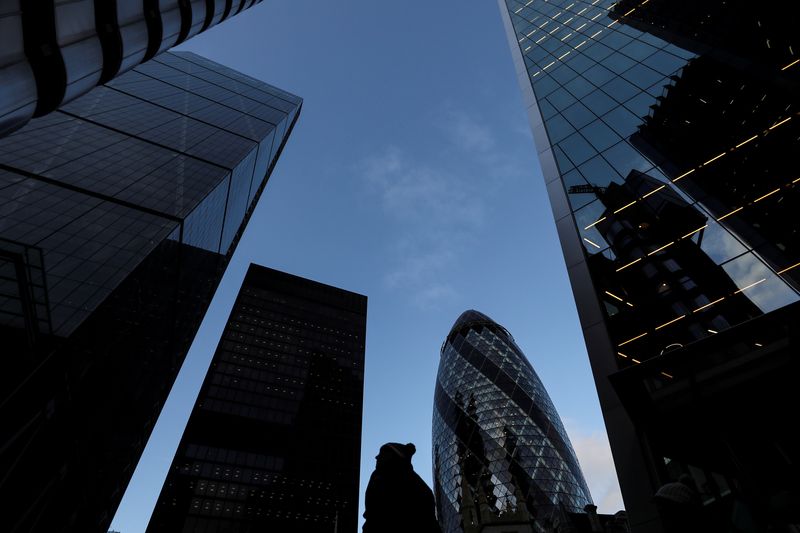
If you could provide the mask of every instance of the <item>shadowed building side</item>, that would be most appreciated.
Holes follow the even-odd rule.
[[[798,373],[796,321],[800,312],[800,246],[795,213],[800,199],[800,186],[790,146],[797,146],[800,61],[797,27],[798,5],[774,6],[721,1],[600,0],[596,2],[497,0],[534,137],[632,530],[637,533],[662,532],[662,517],[652,498],[658,489],[688,475],[700,491],[705,515],[720,529],[743,529],[745,513],[758,529],[797,527],[800,517],[788,510],[800,496],[796,488],[799,445],[785,421],[792,418],[797,396],[790,378]]]
[[[170,468],[148,526],[147,532],[214,531],[237,533],[260,531],[288,531],[302,533],[356,532],[357,521],[367,297],[254,264],[250,265],[236,300]]]
[[[0,497],[5,503],[4,532],[66,531],[105,532],[227,264],[298,117],[302,99],[190,53],[166,53],[0,140],[0,322],[5,360],[0,379],[0,420],[4,429],[0,445]]]

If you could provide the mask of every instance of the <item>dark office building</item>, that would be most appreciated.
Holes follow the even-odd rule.
[[[584,507],[584,512],[577,513],[568,511],[562,505],[552,513],[546,523],[544,529],[548,533],[630,533],[626,512],[619,511],[612,515],[597,513],[596,506],[590,504]]]
[[[301,99],[190,53],[166,53],[0,140],[0,331],[3,366],[0,376],[0,472],[0,499],[3,503],[2,531],[12,532],[48,531],[105,532],[212,296],[300,111]]]
[[[696,527],[705,530],[786,528],[800,523],[797,483],[800,446],[791,424],[798,399],[793,382],[798,370],[800,299],[800,226],[795,219],[800,203],[800,183],[792,157],[798,146],[800,60],[796,27],[800,16],[798,5],[782,5],[652,0],[550,1],[498,0],[526,104],[581,322],[631,527],[636,532],[661,531],[665,514],[650,500],[659,488],[687,474],[698,488],[703,505]]]
[[[507,330],[482,313],[469,309],[457,319],[442,347],[434,397],[433,422],[433,439],[434,490],[437,503],[437,514],[444,533],[477,533],[493,526],[505,531],[518,527],[515,531],[541,531],[558,509],[578,513],[591,503],[591,497],[566,431],[544,387],[530,363]]]
[[[262,0],[90,0],[60,1],[4,0],[0,6],[0,137],[20,127],[33,117],[42,116],[88,92],[97,85],[105,83],[143,62],[255,4]]]
[[[232,310],[148,526],[147,532],[237,533],[265,531],[307,533],[355,533],[357,523],[367,297],[251,263]]]

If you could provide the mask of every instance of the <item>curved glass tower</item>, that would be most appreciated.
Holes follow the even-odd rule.
[[[559,417],[540,379],[508,331],[484,314],[469,309],[457,319],[442,347],[436,385],[433,415],[433,463],[437,510],[444,533],[479,531],[482,524],[501,522],[532,522],[533,530],[541,530],[543,522],[560,504],[575,513],[591,502],[591,497],[573,449]]]

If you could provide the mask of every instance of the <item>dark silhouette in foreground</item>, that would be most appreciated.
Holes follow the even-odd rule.
[[[435,514],[435,503],[432,491],[413,469],[411,459],[416,450],[413,444],[386,443],[382,446],[376,458],[376,467],[370,478],[366,492],[363,533],[441,533]]]
[[[691,477],[684,473],[678,481],[667,483],[658,489],[653,499],[661,517],[665,533],[684,533],[694,531],[702,531],[703,519],[701,497]]]

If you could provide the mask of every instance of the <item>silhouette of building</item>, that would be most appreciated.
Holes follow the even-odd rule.
[[[0,331],[4,361],[0,379],[0,472],[0,499],[4,502],[3,531],[106,531],[211,298],[301,109],[301,99],[193,54],[168,52],[0,140]]]
[[[596,513],[596,506],[589,504],[579,513],[567,511],[564,506],[560,506],[547,518],[544,530],[548,533],[629,533],[630,530],[627,521],[626,511],[619,511],[613,515],[601,514]]]
[[[0,51],[0,137],[22,126],[33,117],[42,116],[109,81],[139,64],[250,7],[262,0],[121,0],[61,2],[32,2],[24,0],[4,0],[0,6],[0,33],[3,39]]]
[[[149,523],[148,532],[187,531],[223,531],[227,532],[274,531],[321,533],[356,531],[357,523],[367,297],[255,264],[251,264],[232,310]]]
[[[527,359],[506,330],[483,314],[471,309],[463,313],[455,322],[442,347],[434,399],[433,422],[433,438],[434,490],[437,502],[437,513],[444,533],[464,533],[497,531],[541,531],[547,517],[560,506],[571,512],[580,512],[592,499],[563,425],[544,387]]]
[[[791,326],[800,318],[800,234],[794,215],[800,205],[799,183],[789,147],[797,145],[800,64],[795,27],[800,11],[796,4],[777,11],[769,6],[724,2],[605,0],[595,3],[558,1],[543,4],[516,0],[498,0],[526,104],[590,359],[630,523],[634,532],[660,531],[661,521],[651,498],[658,488],[688,473],[701,492],[705,516],[718,528],[743,527],[736,521],[747,515],[758,530],[800,523],[800,517],[784,509],[797,495],[800,444],[786,423],[797,400],[791,378],[797,373],[798,336]]]

